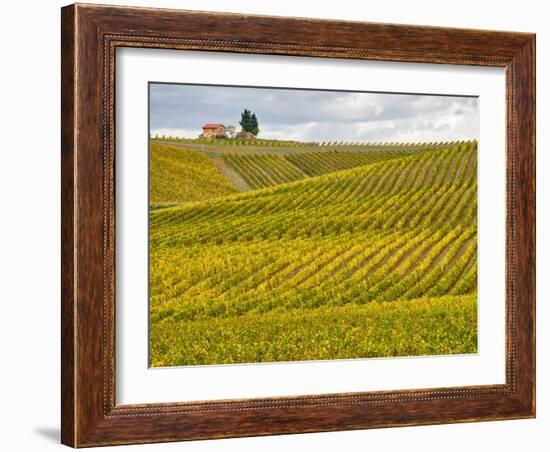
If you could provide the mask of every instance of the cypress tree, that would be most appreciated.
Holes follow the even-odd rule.
[[[254,112],[251,116],[250,125],[251,127],[249,131],[255,135],[258,135],[259,131],[259,128],[257,118]]]
[[[245,108],[241,115],[241,121],[239,121],[243,131],[252,133],[252,134],[256,135],[260,132],[257,118],[255,114]]]

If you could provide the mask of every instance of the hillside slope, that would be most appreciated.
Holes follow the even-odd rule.
[[[477,243],[477,187],[476,180],[477,150],[474,143],[450,149],[423,153],[288,183],[265,189],[151,212],[151,357],[153,366],[242,362],[302,360],[474,352],[476,348]]]
[[[220,172],[216,165],[205,154],[177,146],[151,142],[150,151],[150,204],[154,205],[170,203],[176,203],[206,200],[213,197],[227,195],[237,191],[233,186]]]
[[[223,154],[224,160],[234,168],[252,188],[263,188],[343,170],[410,155],[414,155],[425,151],[421,149],[409,150],[355,151],[348,150],[344,151],[330,150],[283,154],[258,153],[260,154],[228,153]]]

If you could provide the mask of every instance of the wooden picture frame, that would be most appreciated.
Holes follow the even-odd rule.
[[[528,418],[535,417],[535,38],[534,34],[245,15],[86,5],[75,4],[62,8],[62,370],[62,443],[75,447],[358,429],[397,426]],[[115,405],[115,137],[115,50],[119,47],[135,47],[338,58],[504,67],[506,71],[507,136],[506,158],[506,384],[498,385],[254,399],[136,405]]]

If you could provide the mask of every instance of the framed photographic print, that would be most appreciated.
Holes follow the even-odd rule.
[[[62,443],[77,447],[522,418],[535,416],[535,38],[533,34],[75,4],[62,9]]]

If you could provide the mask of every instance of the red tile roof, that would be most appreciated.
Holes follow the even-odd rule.
[[[213,123],[209,123],[202,126],[203,129],[216,129],[220,127],[226,128],[225,127],[223,124]]]

